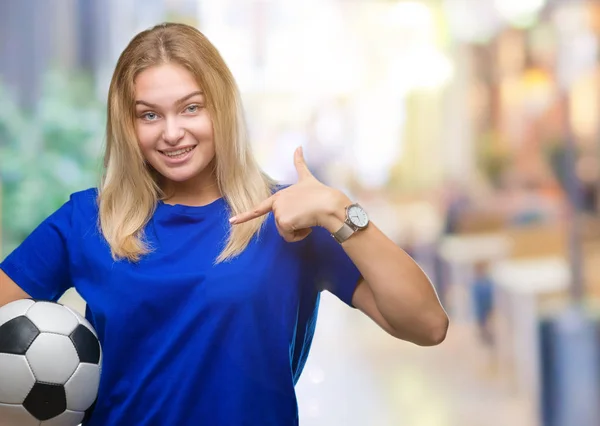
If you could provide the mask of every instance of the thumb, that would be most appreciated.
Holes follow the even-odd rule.
[[[295,150],[294,155],[294,163],[298,176],[299,180],[301,180],[313,176],[308,167],[305,161],[303,154],[303,150],[301,146]]]

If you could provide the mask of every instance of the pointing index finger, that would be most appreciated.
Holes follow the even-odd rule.
[[[230,223],[235,224],[240,224],[262,216],[269,213],[272,210],[274,199],[272,195],[250,211],[242,213],[233,217],[229,219]]]

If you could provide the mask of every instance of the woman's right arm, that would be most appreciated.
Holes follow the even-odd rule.
[[[96,198],[97,194],[95,190],[85,190],[71,195],[68,201],[36,227],[4,260],[0,261],[0,307],[17,299],[31,298],[39,300],[57,301],[73,284],[71,277],[71,262],[69,254],[70,235],[82,231],[78,228],[74,228],[74,223],[81,223],[80,217],[94,214],[96,209]],[[92,223],[86,218],[85,227],[85,232],[91,229]]]
[[[13,301],[30,297],[27,293],[20,288],[13,280],[8,277],[2,269],[0,269],[0,307],[1,307]]]

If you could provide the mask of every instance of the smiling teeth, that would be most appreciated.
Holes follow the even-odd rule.
[[[166,156],[173,157],[181,156],[182,155],[191,151],[194,147],[190,147],[190,148],[183,149],[175,151],[169,152],[163,152]]]

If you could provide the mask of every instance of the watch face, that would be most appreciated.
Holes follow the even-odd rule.
[[[363,228],[368,225],[369,220],[367,215],[363,208],[357,205],[353,205],[348,208],[348,218],[352,224],[359,228]]]

